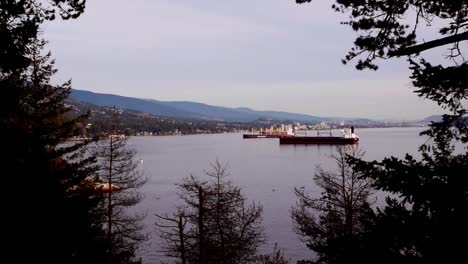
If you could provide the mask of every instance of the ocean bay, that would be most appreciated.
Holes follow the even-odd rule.
[[[141,168],[148,176],[148,181],[142,189],[146,199],[135,210],[148,213],[145,220],[145,228],[151,235],[151,239],[142,245],[141,254],[145,263],[157,263],[164,258],[163,254],[158,252],[159,237],[155,231],[154,223],[156,220],[155,213],[161,214],[173,212],[179,203],[175,184],[191,174],[203,177],[203,171],[209,170],[209,163],[217,160],[229,164],[230,179],[237,185],[241,186],[247,198],[263,205],[263,224],[268,242],[260,248],[262,252],[272,252],[275,243],[284,250],[286,255],[293,261],[314,256],[311,252],[293,231],[290,215],[290,210],[297,200],[293,192],[293,188],[303,186],[311,192],[320,193],[313,183],[314,170],[318,164],[327,169],[333,169],[335,165],[330,156],[334,151],[335,146],[325,145],[280,145],[277,139],[242,139],[241,133],[147,137],[131,137],[128,144],[137,150],[137,157],[142,159]],[[417,148],[428,139],[419,135],[423,128],[390,128],[356,129],[360,139],[359,146],[366,152],[365,159],[369,160],[380,159],[392,155],[402,158],[406,152],[417,156]]]

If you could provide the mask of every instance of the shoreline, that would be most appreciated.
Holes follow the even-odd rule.
[[[130,135],[127,137],[163,137],[182,136],[203,135],[227,134],[244,133],[246,133],[250,131],[248,130],[240,130],[238,131],[221,132],[205,133],[199,133],[177,134],[166,134],[160,135],[162,134],[150,135]],[[387,129],[394,128],[421,128],[428,127],[427,125],[425,126],[387,126],[365,127],[356,127],[356,129]],[[74,138],[70,138],[65,140],[67,142],[80,141],[91,140],[94,138],[86,137],[78,137]],[[339,130],[344,128],[333,128],[330,130]]]

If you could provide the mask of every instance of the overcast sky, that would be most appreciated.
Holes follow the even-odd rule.
[[[311,4],[297,5],[294,0],[233,0],[229,1],[209,0],[96,0],[87,2],[85,13],[75,21],[56,21],[46,24],[43,29],[59,70],[57,81],[72,79],[74,88],[90,91],[161,100],[193,101],[229,107],[248,107],[259,110],[277,110],[302,113],[320,116],[336,116],[402,119],[406,120],[422,118],[440,112],[436,105],[419,98],[412,92],[407,62],[403,59],[381,63],[379,72],[358,71],[351,65],[342,65],[340,61],[352,45],[356,34],[349,28],[338,23],[346,17],[333,12],[330,8],[332,1],[315,1]]]

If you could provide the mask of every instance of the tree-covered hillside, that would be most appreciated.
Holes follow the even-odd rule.
[[[268,126],[259,122],[224,122],[192,119],[179,119],[159,116],[127,109],[122,109],[120,112],[121,127],[127,135],[165,135],[188,134],[213,133],[235,132],[241,130],[246,130],[252,127]],[[81,131],[76,136],[82,136],[91,137],[107,131],[111,124],[112,107],[103,107],[83,102],[72,100],[66,101],[73,108],[70,112],[70,116],[77,116],[89,113],[89,118],[85,123],[81,124]]]

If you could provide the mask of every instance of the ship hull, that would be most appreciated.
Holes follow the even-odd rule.
[[[321,137],[299,136],[283,136],[281,137],[280,138],[280,144],[317,144],[334,145],[338,145],[357,144],[359,140],[359,138],[355,138],[333,137]]]
[[[264,138],[279,138],[280,136],[281,135],[269,134],[243,134],[243,138],[246,139]]]

